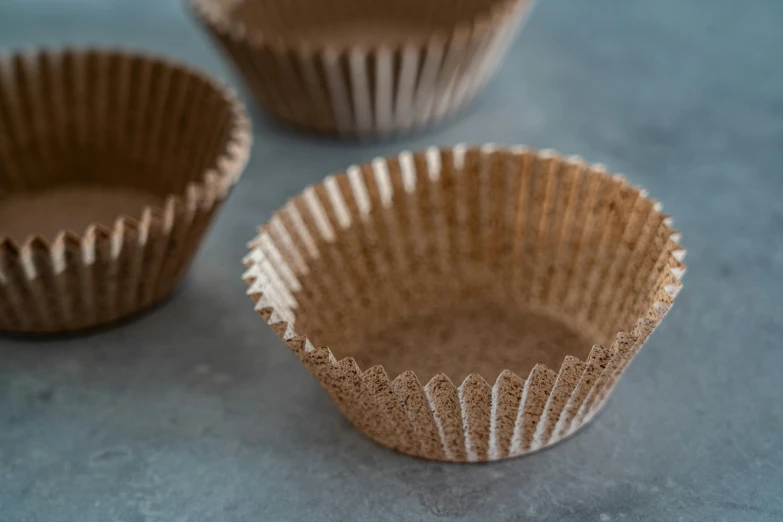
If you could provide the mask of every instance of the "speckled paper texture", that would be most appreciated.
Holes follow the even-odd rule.
[[[473,99],[492,77],[521,25],[534,4],[534,0],[480,0],[436,2],[338,0],[331,2],[303,2],[292,0],[190,0],[192,10],[243,75],[259,102],[277,118],[294,126],[322,133],[356,137],[388,136],[429,125],[452,114]]]
[[[459,147],[402,154],[351,168],[305,190],[274,215],[251,243],[244,276],[257,310],[317,378],[350,422],[373,440],[407,454],[444,461],[485,461],[517,456],[552,445],[576,431],[597,413],[627,366],[671,306],[685,269],[678,235],[659,205],[623,178],[580,160],[520,147]]]
[[[5,210],[0,227],[0,331],[49,333],[83,329],[112,322],[151,306],[169,293],[186,270],[208,224],[238,178],[247,160],[251,137],[246,116],[232,94],[210,78],[189,68],[151,57],[102,49],[37,51],[0,55],[0,210]],[[101,217],[93,222],[87,221],[90,215]]]

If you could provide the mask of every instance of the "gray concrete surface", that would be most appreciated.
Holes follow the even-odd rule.
[[[123,326],[84,337],[42,343],[0,338],[0,519],[11,521],[137,522],[366,520],[599,521],[783,521],[783,203],[783,3],[774,0],[541,1],[501,73],[479,102],[447,125],[399,142],[364,146],[334,143],[279,130],[255,111],[256,143],[249,170],[213,229],[187,280],[175,297],[156,311]],[[240,277],[245,242],[274,209],[307,184],[349,164],[403,148],[460,142],[524,143],[578,154],[624,173],[662,200],[683,233],[689,271],[677,305],[634,364],[597,421],[577,436],[547,452],[491,465],[437,465],[394,454],[362,437],[345,422],[306,371],[253,313]],[[241,85],[176,1],[0,0],[0,46],[15,47],[38,43],[115,43],[163,52],[200,65]]]

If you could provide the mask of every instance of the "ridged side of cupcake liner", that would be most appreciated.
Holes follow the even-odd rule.
[[[78,330],[112,322],[148,307],[169,293],[185,272],[210,221],[238,179],[248,159],[251,136],[244,110],[232,93],[199,71],[155,57],[101,49],[28,51],[0,56],[0,155],[1,175],[0,197],[13,197],[14,192],[32,192],[69,185],[77,175],[81,184],[116,186],[126,183],[161,194],[161,205],[145,207],[140,216],[118,216],[114,223],[94,223],[83,231],[62,230],[54,239],[32,235],[20,243],[18,238],[0,237],[0,331],[39,333]],[[57,167],[68,161],[70,170]],[[208,120],[222,108],[221,116]],[[211,150],[220,153],[208,158]]]
[[[459,147],[374,160],[310,188],[279,211],[251,243],[244,276],[257,311],[320,382],[349,421],[369,437],[400,452],[429,459],[452,461],[486,461],[521,455],[556,443],[579,429],[599,411],[627,366],[667,312],[681,286],[684,252],[669,217],[661,213],[660,205],[620,177],[607,174],[601,165],[587,166],[578,158],[563,159],[548,151],[539,153],[520,147]],[[390,377],[380,364],[362,371],[352,356],[337,360],[329,347],[314,345],[297,322],[297,310],[316,303],[320,322],[308,322],[307,329],[316,332],[325,325],[337,329],[348,329],[335,307],[356,303],[346,314],[361,325],[384,310],[407,310],[418,305],[400,274],[417,274],[434,268],[438,274],[461,274],[448,279],[457,287],[482,265],[490,271],[489,278],[476,280],[500,295],[505,292],[528,306],[582,327],[607,343],[594,345],[586,360],[567,355],[558,369],[539,364],[523,377],[506,368],[491,385],[478,374],[470,374],[458,387],[443,373],[422,384],[412,370]],[[341,256],[326,261],[333,271],[318,271],[317,286],[302,288],[301,279],[309,276],[312,264],[328,253],[339,237],[354,226],[374,233],[363,236],[372,240],[363,252],[357,245],[343,245]],[[383,276],[375,289],[383,306],[374,308],[359,291],[368,266]],[[429,290],[450,291],[427,286],[427,276],[415,280]],[[626,324],[628,331],[618,331],[616,324]],[[362,317],[361,308],[372,309]]]
[[[292,45],[248,31],[244,25],[231,22],[222,6],[212,0],[191,0],[191,5],[198,18],[233,61],[262,105],[280,120],[316,132],[354,137],[385,137],[428,126],[449,116],[471,101],[491,79],[534,3],[530,0],[513,2],[482,20],[444,35],[434,35],[426,42],[412,42],[402,45],[356,46],[345,48],[337,46],[309,44]]]

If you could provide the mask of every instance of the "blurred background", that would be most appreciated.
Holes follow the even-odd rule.
[[[199,66],[235,87],[253,115],[255,144],[248,170],[214,225],[183,287],[162,308],[117,328],[65,340],[37,342],[0,338],[0,519],[19,521],[382,520],[624,521],[661,520],[783,521],[783,406],[780,370],[783,366],[783,173],[783,3],[773,0],[539,1],[494,81],[466,110],[433,128],[394,141],[359,143],[313,137],[283,128],[262,114],[240,79],[179,0],[0,0],[0,47],[6,50],[45,45],[99,44],[154,51]],[[369,441],[348,425],[306,371],[254,314],[240,277],[246,242],[275,209],[307,185],[349,165],[404,149],[461,142],[523,144],[579,155],[624,174],[662,201],[682,234],[689,268],[675,308],[628,372],[599,418],[578,436],[544,453],[491,465],[461,466],[428,463],[397,455]]]

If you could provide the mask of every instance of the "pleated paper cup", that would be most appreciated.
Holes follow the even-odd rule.
[[[444,461],[486,461],[521,455],[556,443],[588,422],[603,405],[620,376],[667,311],[681,285],[683,251],[669,219],[644,192],[598,166],[588,166],[580,160],[522,148],[458,147],[379,159],[331,177],[305,191],[276,213],[251,244],[245,277],[258,312],[321,383],[350,422],[373,440],[406,454]]]
[[[106,50],[88,49],[80,50],[41,50],[0,56],[0,331],[42,333],[78,330],[116,321],[152,305],[170,292],[186,270],[211,219],[239,177],[247,160],[251,139],[248,120],[233,94],[202,73],[158,58]]]
[[[298,127],[321,133],[355,137],[385,137],[429,125],[450,115],[473,99],[492,77],[535,0],[440,0],[424,2],[417,0],[340,0],[326,1],[304,0],[188,0],[194,13],[238,68],[261,104],[278,119]]]

